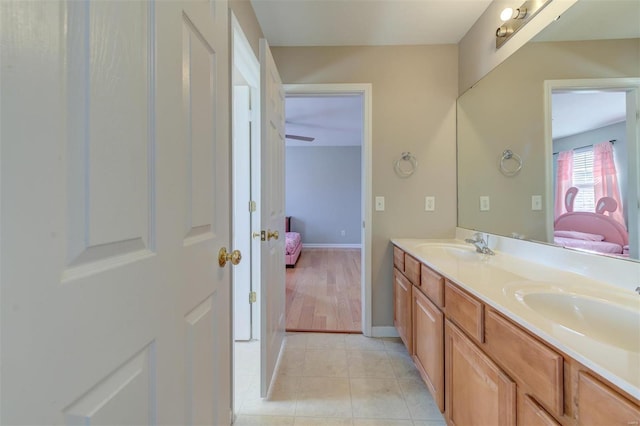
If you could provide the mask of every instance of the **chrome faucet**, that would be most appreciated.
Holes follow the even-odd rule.
[[[489,255],[493,255],[495,254],[488,246],[489,235],[487,235],[487,239],[485,241],[483,234],[478,232],[473,235],[473,239],[465,239],[465,242],[472,244],[476,247],[476,252],[483,254]]]
[[[639,286],[638,287],[637,286],[635,290],[640,296],[640,286]]]

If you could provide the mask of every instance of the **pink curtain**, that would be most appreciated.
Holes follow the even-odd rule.
[[[565,195],[568,189],[572,187],[573,165],[573,151],[563,151],[558,154],[557,164],[556,185],[554,209],[556,219],[562,214],[566,213],[565,202]]]
[[[613,212],[604,212],[612,218],[622,224],[626,228],[623,215],[623,207],[622,203],[613,153],[613,148],[610,142],[604,142],[594,145],[594,189],[596,202],[602,197],[607,196],[612,198],[617,202],[618,208]]]

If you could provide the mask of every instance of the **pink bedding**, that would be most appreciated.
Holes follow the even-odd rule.
[[[301,236],[299,233],[295,232],[286,232],[286,243],[285,247],[286,251],[285,253],[288,255],[293,254],[297,249],[301,242]]]
[[[604,241],[593,241],[576,239],[556,236],[555,235],[554,240],[555,243],[564,247],[577,248],[579,249],[593,251],[608,254],[623,254],[623,248],[620,244]]]

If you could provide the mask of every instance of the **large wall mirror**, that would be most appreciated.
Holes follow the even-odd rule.
[[[461,96],[457,105],[458,161],[458,226],[506,236],[588,250],[625,259],[640,259],[639,203],[640,177],[637,166],[640,161],[639,130],[636,118],[640,88],[640,2],[633,0],[586,1],[581,0]],[[613,176],[598,177],[602,169],[610,169],[614,163],[617,168]],[[600,164],[600,151],[606,151],[612,159],[610,163]],[[568,171],[572,174],[568,181],[557,179]],[[619,195],[611,192],[614,186]]]

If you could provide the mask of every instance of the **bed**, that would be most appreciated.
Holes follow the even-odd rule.
[[[604,213],[608,211],[614,211],[617,207],[617,203],[608,197],[604,197],[597,202],[596,212],[574,212],[571,203],[567,203],[568,211],[557,218],[554,224],[554,243],[565,247],[586,250],[603,254],[629,256],[629,235],[624,226]]]
[[[301,253],[302,245],[301,237],[300,233],[291,231],[291,217],[287,216],[285,219],[285,263],[286,267],[294,267]]]

